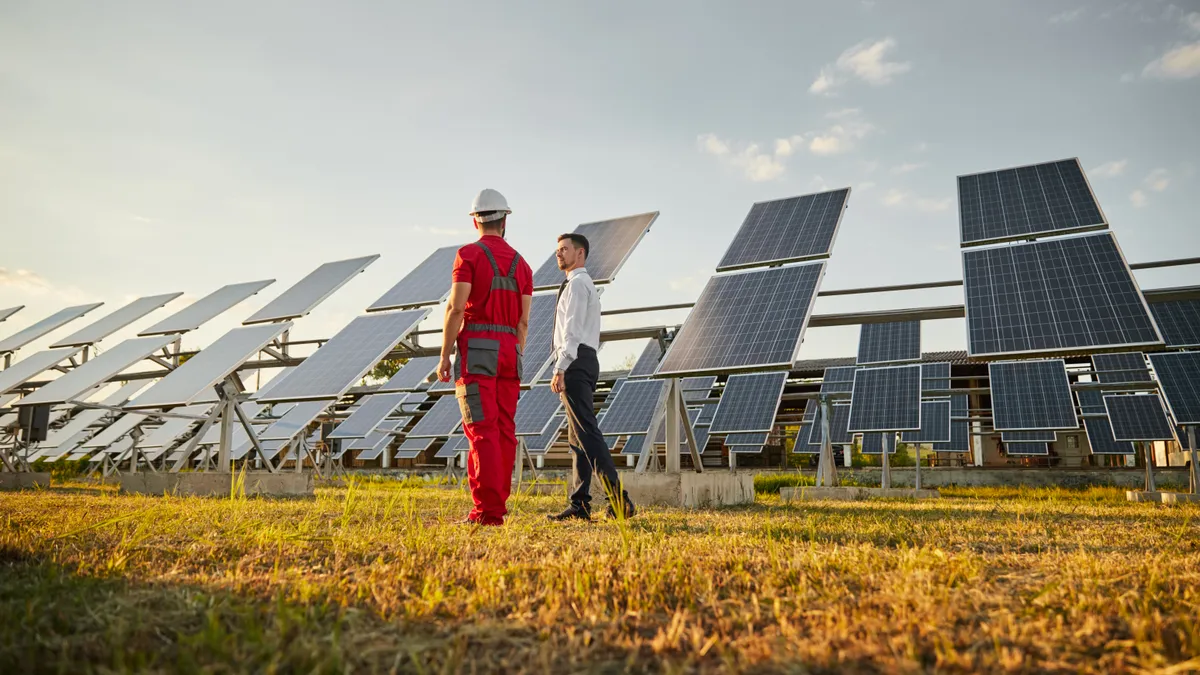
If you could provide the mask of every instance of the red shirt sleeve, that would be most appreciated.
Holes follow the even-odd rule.
[[[463,253],[465,249],[459,249],[455,261],[452,274],[452,283],[473,283],[474,279],[474,260],[469,257],[464,258]]]
[[[530,267],[523,257],[518,267],[518,284],[521,295],[532,295],[533,291],[532,271]]]

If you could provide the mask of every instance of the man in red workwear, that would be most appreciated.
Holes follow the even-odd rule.
[[[468,475],[474,506],[466,521],[481,525],[502,525],[516,456],[515,415],[521,376],[521,358],[528,326],[533,287],[531,266],[504,240],[507,215],[511,212],[504,197],[496,190],[484,189],[476,196],[470,213],[480,234],[479,240],[458,250],[452,277],[453,283],[443,331],[439,378],[444,382],[451,380],[450,354],[457,347],[458,358],[455,364],[456,394],[463,417],[465,434],[470,442]]]

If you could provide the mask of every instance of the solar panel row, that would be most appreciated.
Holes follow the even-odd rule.
[[[850,192],[849,188],[835,190],[754,204],[717,267],[717,272],[753,266],[784,263],[824,257],[830,254],[836,232]]]
[[[878,364],[917,361],[921,360],[921,323],[915,320],[883,323],[867,323],[861,325],[857,361],[859,366]]]
[[[958,177],[961,241],[963,246],[1054,233],[1061,233],[1106,227],[1107,223],[1076,158],[1040,164]]]

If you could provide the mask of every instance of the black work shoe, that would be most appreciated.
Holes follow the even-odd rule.
[[[623,501],[623,514],[620,514],[625,518],[632,518],[636,513],[636,509],[633,503],[628,496],[624,496]],[[609,503],[607,510],[607,517],[610,519],[617,519],[618,515],[612,503]]]
[[[554,515],[548,515],[547,518],[552,521],[558,521],[579,520],[590,521],[591,519],[589,511],[579,506],[572,505],[562,512]]]

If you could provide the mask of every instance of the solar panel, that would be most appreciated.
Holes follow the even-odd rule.
[[[719,403],[706,403],[701,406],[700,413],[696,422],[699,425],[711,425],[712,420],[715,416],[716,411],[719,406]]]
[[[368,435],[353,442],[348,449],[363,450],[356,455],[357,460],[365,461],[377,459],[381,456],[396,437],[391,434],[401,423],[397,420],[387,420],[382,423]],[[433,439],[428,439],[430,443]]]
[[[324,263],[300,280],[279,296],[244,321],[244,325],[295,319],[309,314],[313,309],[380,257],[378,254],[363,257],[332,262]]]
[[[644,435],[634,435],[627,438],[620,452],[621,455],[639,455],[644,447],[646,436]]]
[[[0,341],[0,354],[15,351],[70,322],[83,316],[104,303],[91,303],[65,308]]]
[[[830,432],[832,445],[847,445],[853,443],[853,435],[848,429],[851,412],[851,405],[830,405]],[[823,444],[824,435],[819,412],[813,426],[813,430],[810,435],[810,444],[819,446]]]
[[[334,429],[327,437],[331,439],[344,438],[360,438],[365,436],[375,429],[378,425],[400,405],[407,395],[403,393],[389,393],[387,394],[374,394],[364,398],[357,409]]]
[[[1101,391],[1094,389],[1076,391],[1079,401],[1081,413],[1085,415],[1094,414],[1099,414],[1106,415],[1106,409],[1104,405]]]
[[[951,426],[951,441],[948,443],[935,443],[931,446],[934,451],[955,452],[971,452],[970,422],[952,419]]]
[[[736,445],[732,446],[729,446],[729,452],[733,454],[761,454],[764,448],[762,446],[742,445]]]
[[[429,313],[428,308],[401,312],[360,316],[356,318],[304,361],[280,384],[265,395],[259,395],[257,399],[265,402],[339,398],[391,351],[393,347],[421,322]]]
[[[395,458],[409,460],[414,459],[430,448],[435,440],[434,438],[406,438],[398,447],[395,453]]]
[[[989,363],[989,376],[993,408],[993,428],[997,431],[1022,431],[1078,428],[1078,421],[1076,417],[1064,361],[1060,359],[994,362]]]
[[[275,281],[271,279],[265,280],[226,285],[139,333],[139,337],[186,332],[193,330],[257,293]]]
[[[375,393],[385,393],[401,391],[414,391],[434,373],[441,357],[435,356],[411,358],[385,383],[377,389]]]
[[[850,192],[850,187],[831,191],[757,203],[753,205],[716,269],[722,271],[753,266],[761,266],[828,257]]]
[[[30,405],[50,403],[63,403],[74,399],[98,384],[112,377],[156,351],[171,343],[176,336],[165,336],[135,338],[124,341],[100,354],[40,388],[17,403],[17,405]]]
[[[171,417],[165,419],[162,425],[145,436],[139,444],[139,448],[157,448],[169,446],[199,423],[200,420]],[[206,404],[178,408],[175,412],[181,415],[202,416],[207,415],[211,410],[211,406]]]
[[[942,443],[951,441],[951,403],[947,400],[921,401],[921,416],[920,420],[921,428],[916,431],[902,431],[901,440],[908,443]]]
[[[1157,345],[1162,344],[1141,293],[1111,232],[1091,235],[963,251],[964,278],[969,354],[975,356]]]
[[[284,367],[274,374],[268,382],[251,395],[251,400],[256,400],[261,396],[265,396],[273,389],[281,384],[288,375],[296,369],[293,365],[289,367]]]
[[[1112,354],[1098,354],[1092,356],[1092,362],[1099,382],[1106,384],[1145,382],[1152,381],[1144,355],[1141,351]]]
[[[534,455],[541,454],[545,454],[558,438],[565,424],[565,415],[556,415],[540,436],[525,438],[526,448],[529,453]]]
[[[647,432],[656,412],[666,384],[666,380],[640,380],[625,382],[608,407],[600,424],[603,435],[618,435],[643,434]]]
[[[221,428],[220,424],[213,424],[198,443],[201,445],[211,445],[220,442]],[[243,402],[238,404],[245,415],[247,419],[254,420],[264,408],[264,406],[251,402]],[[241,424],[235,424],[234,428],[235,434],[242,430]],[[273,414],[283,414],[276,410],[273,410]]]
[[[1149,306],[1158,327],[1168,347],[1195,347],[1200,346],[1200,300],[1175,300],[1162,302],[1153,302]]]
[[[858,369],[854,374],[850,408],[849,429],[855,432],[917,430],[921,429],[921,367],[917,364]]]
[[[448,296],[452,283],[452,273],[457,254],[462,245],[451,245],[436,250],[369,307],[365,311],[372,312],[392,309],[407,308],[438,304]]]
[[[259,436],[260,440],[267,441],[289,441],[309,425],[331,405],[332,401],[305,401],[295,405],[281,417],[270,424]]]
[[[711,423],[710,433],[721,434],[744,432],[767,432],[773,427],[781,396],[788,376],[788,372],[771,372],[733,375],[729,376],[719,401],[717,410]]]
[[[1083,420],[1085,426],[1090,447],[1093,454],[1099,454],[1134,455],[1135,451],[1133,444],[1127,441],[1116,441],[1113,437],[1112,428],[1107,418],[1088,417]]]
[[[181,296],[181,292],[142,297],[136,300],[63,339],[57,341],[50,347],[79,346],[93,344],[121,329]]]
[[[446,437],[453,433],[462,422],[462,415],[458,400],[455,396],[447,395],[439,398],[408,433],[408,437]]]
[[[947,362],[935,362],[933,363],[922,363],[922,388],[923,392],[930,391],[943,391],[951,388],[951,365]]]
[[[865,455],[882,455],[885,446],[889,455],[896,453],[896,445],[895,432],[869,432],[862,435],[860,452]]]
[[[290,322],[256,326],[238,327],[222,336],[164,377],[130,404],[134,408],[168,408],[191,403],[203,395],[213,391],[213,387],[232,373],[241,365],[291,326]]]
[[[99,433],[81,444],[81,448],[96,449],[107,448],[130,432],[148,419],[146,415],[130,413],[121,416]]]
[[[1172,417],[1177,425],[1200,425],[1200,352],[1167,353],[1151,354],[1149,358],[1153,366]]]
[[[537,376],[544,370],[552,355],[554,322],[557,303],[557,295],[553,293],[532,296],[529,325],[522,357],[523,366],[522,383],[529,384],[536,381]]]
[[[628,378],[647,377],[653,375],[656,370],[664,352],[662,344],[658,339],[651,339],[646,345],[634,365],[628,374]]]
[[[696,441],[699,454],[704,454],[710,435],[710,428],[708,425],[696,424],[693,427],[693,434]],[[687,452],[687,450],[683,448],[683,452]]]
[[[48,369],[70,358],[79,352],[79,348],[61,348],[38,352],[14,363],[8,368],[0,371],[0,394],[6,393],[18,387]]]
[[[630,254],[657,218],[658,211],[613,219],[583,224],[575,228],[574,233],[581,234],[588,239],[590,248],[586,263],[589,275],[597,285],[611,282]],[[533,278],[535,290],[557,288],[563,279],[563,273],[558,269],[555,256],[551,255],[535,272]]]
[[[1025,442],[1019,443],[1009,443],[1004,446],[1007,454],[1011,456],[1049,456],[1049,447],[1047,443]]]
[[[694,431],[700,411],[700,408],[690,408],[688,411],[688,417],[687,424],[693,427]],[[655,444],[665,444],[666,440],[666,424],[660,425],[655,440]],[[686,442],[686,430],[682,423],[679,427],[679,438],[682,443]]]
[[[768,439],[769,433],[734,433],[726,436],[724,443],[728,446],[762,446],[766,444]]]
[[[1132,394],[1130,395],[1105,395],[1104,400],[1113,434],[1113,438],[1118,441],[1173,441],[1176,437],[1157,394]]]
[[[535,386],[523,393],[518,400],[514,421],[516,429],[516,436],[535,436],[541,434],[554,416],[562,407],[562,399],[559,394],[553,392],[549,386]]]
[[[464,435],[456,435],[447,439],[434,455],[434,459],[449,459],[455,457],[462,452],[469,452],[469,441]]]
[[[658,375],[689,374],[757,369],[790,368],[804,333],[825,267],[824,262],[751,271],[712,277],[683,325],[679,330],[657,371]]]
[[[6,408],[8,404],[19,397],[19,394],[5,394],[0,396],[0,408]]]
[[[682,395],[686,403],[691,403],[708,399],[716,380],[716,376],[702,376],[700,377],[691,377],[681,379],[681,385]]]
[[[64,451],[75,448],[84,437],[77,438],[93,425],[107,415],[108,411],[100,409],[83,409],[64,426],[49,432],[45,441],[38,444],[38,448],[62,448]]]
[[[955,394],[950,397],[951,403],[951,419],[965,419],[969,418],[969,406],[968,395],[964,394]]]
[[[961,176],[957,179],[960,211],[960,233],[962,246],[1027,238],[1032,235],[1059,234],[1105,228],[1107,223],[1077,159],[1069,159],[1041,164]]]
[[[858,369],[857,366],[847,366],[843,367],[834,367],[826,368],[823,375],[823,379],[820,390],[821,393],[851,393],[853,388],[855,373]]]
[[[24,308],[24,304],[19,306],[11,307],[0,309],[0,323],[6,320],[19,311]]]
[[[1057,439],[1057,431],[1011,431],[1011,432],[1001,432],[1001,440],[1006,443],[1033,442],[1055,442]]]
[[[149,384],[152,380],[134,380],[126,383],[122,385],[100,401],[102,405],[111,406],[119,406],[123,405],[134,395]],[[88,395],[85,400],[91,401],[94,396]]]
[[[856,364],[865,365],[917,361],[921,360],[921,325],[919,320],[882,323],[866,323],[861,325],[858,354]]]

